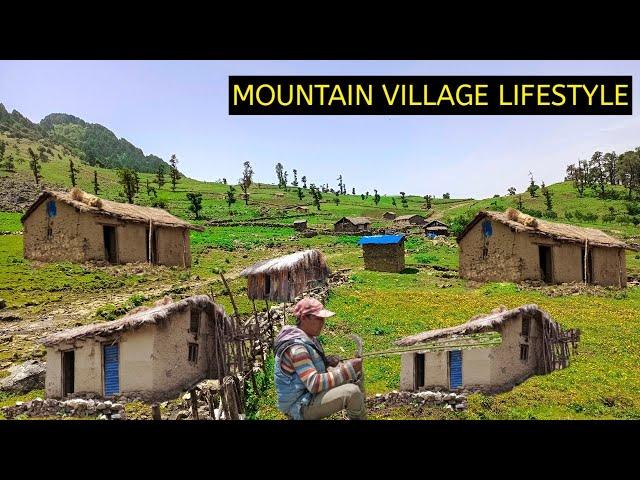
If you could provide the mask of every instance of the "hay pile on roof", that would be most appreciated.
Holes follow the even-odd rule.
[[[246,276],[260,274],[271,274],[294,269],[311,269],[320,267],[328,273],[328,268],[323,254],[319,250],[313,249],[298,252],[284,256],[266,260],[260,261],[246,268],[240,272],[240,276]]]
[[[174,216],[162,209],[122,203],[101,199],[85,192],[77,188],[73,188],[70,192],[58,191],[43,191],[33,204],[22,217],[22,223],[45,199],[52,198],[65,203],[81,211],[138,223],[152,223],[157,226],[176,228],[185,228],[203,231],[202,227],[192,225],[188,222]]]
[[[561,241],[585,244],[585,240],[591,246],[625,248],[633,249],[624,242],[606,234],[601,231],[596,229],[546,221],[523,214],[514,209],[511,209],[505,213],[493,211],[481,211],[475,217],[458,237],[459,242],[482,218],[489,218],[505,225],[517,232],[524,232],[540,236],[552,238]]]
[[[46,346],[52,346],[64,342],[100,336],[104,337],[126,331],[137,329],[148,324],[156,324],[169,319],[175,314],[193,306],[208,311],[210,318],[220,319],[226,317],[224,309],[211,301],[210,297],[203,295],[198,295],[173,303],[167,303],[166,299],[159,300],[158,305],[131,313],[120,319],[106,322],[85,325],[53,334],[41,339],[41,343]]]
[[[522,314],[535,315],[545,319],[550,322],[555,323],[548,313],[540,309],[536,304],[528,304],[509,310],[502,308],[493,311],[489,314],[475,317],[463,324],[457,326],[427,331],[413,336],[408,336],[394,342],[397,346],[410,346],[419,343],[445,338],[450,338],[486,332],[495,330],[502,324],[517,317]]]

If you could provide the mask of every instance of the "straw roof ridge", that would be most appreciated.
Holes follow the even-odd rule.
[[[367,224],[372,223],[370,219],[366,217],[354,217],[351,216],[347,217],[342,217],[338,222],[345,219],[349,221],[351,223],[355,225]]]
[[[407,214],[409,215],[404,215],[398,216],[394,219],[397,221],[408,220],[416,216],[424,219],[424,216],[423,216],[419,214]]]
[[[242,270],[239,275],[244,276],[259,274],[270,274],[295,268],[308,269],[319,265],[323,268],[328,270],[324,256],[318,249],[310,249],[297,252],[287,255],[275,258],[260,261]]]
[[[419,343],[445,338],[457,337],[466,335],[491,331],[495,331],[501,325],[521,315],[537,316],[555,324],[555,323],[548,313],[541,309],[535,304],[527,304],[510,310],[502,309],[498,311],[494,311],[488,314],[473,318],[461,325],[445,328],[432,330],[405,337],[394,342],[397,346],[410,346]]]
[[[22,217],[22,222],[44,201],[49,198],[54,198],[71,206],[82,212],[86,212],[139,223],[147,223],[151,221],[154,225],[166,227],[185,228],[202,231],[202,227],[193,225],[186,221],[172,215],[163,209],[123,203],[102,199],[89,194],[74,187],[70,192],[50,190],[44,190]]]
[[[479,212],[458,237],[458,243],[482,218],[488,218],[505,225],[517,232],[523,232],[540,236],[547,237],[562,241],[584,244],[586,240],[590,245],[604,247],[611,247],[633,249],[630,245],[607,234],[597,229],[547,221],[546,220],[538,219],[522,214],[514,209],[510,212],[484,211]],[[534,219],[536,222],[527,221],[528,225],[512,219],[514,211],[518,215],[517,218],[526,219]]]
[[[224,318],[226,315],[223,307],[214,303],[208,295],[196,295],[173,303],[163,304],[137,311],[116,320],[85,325],[52,334],[41,339],[41,343],[46,346],[52,346],[64,342],[99,336],[106,336],[117,333],[137,329],[148,324],[156,324],[169,319],[175,314],[193,306],[208,311],[216,318]]]

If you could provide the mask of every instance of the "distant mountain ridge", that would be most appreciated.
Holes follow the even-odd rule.
[[[169,165],[160,157],[153,155],[145,155],[142,150],[123,138],[119,138],[109,129],[99,124],[89,123],[73,115],[62,113],[53,113],[46,116],[37,124],[32,122],[15,109],[10,114],[0,102],[0,128],[13,136],[29,138],[35,140],[48,140],[66,147],[81,158],[86,164],[110,168],[117,168],[126,167],[133,168],[141,172],[151,173],[156,172],[160,165],[164,165],[165,171],[169,171]]]

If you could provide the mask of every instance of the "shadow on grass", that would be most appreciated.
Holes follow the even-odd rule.
[[[416,274],[420,271],[419,270],[418,268],[411,267],[407,267],[398,273],[405,274]]]

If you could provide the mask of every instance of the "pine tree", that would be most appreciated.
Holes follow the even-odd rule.
[[[545,202],[547,211],[552,211],[553,209],[552,199],[552,195],[547,187],[546,187],[544,180],[541,185],[541,192],[545,199]]]
[[[356,191],[354,186],[352,189],[352,195],[356,195]]]
[[[76,187],[76,173],[80,172],[79,171],[75,166],[73,161],[70,157],[69,162],[69,173],[72,186],[72,187]]]
[[[239,184],[244,194],[245,204],[248,205],[249,195],[248,191],[250,186],[252,185],[252,178],[254,173],[250,165],[250,161],[244,161],[244,168],[242,176],[239,180]]]
[[[232,215],[231,205],[236,202],[235,193],[235,189],[233,186],[229,185],[229,189],[226,193],[226,195],[225,200],[228,206],[229,210],[229,214]]]
[[[401,197],[401,201],[403,208],[408,208],[408,202],[405,196],[406,195],[405,192],[400,192]]]
[[[292,184],[294,187],[298,187],[297,170],[295,169],[293,169],[293,175],[294,175],[293,179]]]
[[[278,188],[284,188],[282,187],[286,185],[285,184],[283,172],[283,165],[279,162],[278,161],[275,168],[277,176],[278,182]]]
[[[307,180],[306,176],[302,176],[301,181],[302,179],[303,187],[305,190],[307,187]]]
[[[164,170],[164,165],[160,164],[158,167],[156,174],[156,180],[155,180],[159,188],[162,188],[165,183]]]
[[[98,174],[97,170],[94,170],[93,189],[94,193],[96,196],[98,195],[100,190],[98,180]]]
[[[191,211],[195,214],[195,219],[197,220],[200,218],[199,213],[202,209],[202,193],[192,193],[187,193],[187,198],[190,202],[189,209]]]
[[[177,181],[181,178],[181,175],[177,168],[177,164],[180,163],[175,154],[172,154],[169,163],[171,167],[170,171],[170,175],[172,186],[172,191],[175,191]]]
[[[313,183],[311,185],[310,183],[310,188],[311,194],[313,198],[313,205],[317,207],[317,210],[321,210],[320,200],[322,197],[320,192]]]
[[[15,165],[14,163],[12,154],[9,154],[5,162],[4,166],[5,170],[11,172],[15,172]]]
[[[376,206],[379,204],[381,198],[376,189],[374,189],[374,202]]]
[[[129,168],[120,168],[117,173],[119,181],[123,188],[123,192],[129,203],[133,204],[136,193],[136,173],[133,169]]]

